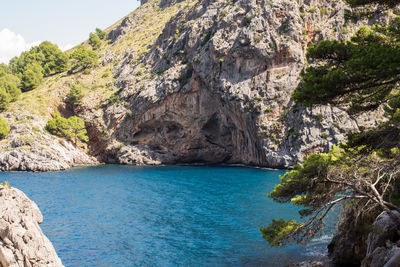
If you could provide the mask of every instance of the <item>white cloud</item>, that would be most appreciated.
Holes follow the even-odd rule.
[[[74,47],[75,45],[69,43],[63,46],[60,46],[60,48],[62,51],[66,51]]]
[[[28,50],[33,46],[40,44],[40,40],[32,43],[27,43],[24,38],[20,35],[13,32],[6,28],[1,31],[0,32],[0,63],[8,63],[10,59],[14,57],[15,56],[19,56],[20,53],[24,51]]]

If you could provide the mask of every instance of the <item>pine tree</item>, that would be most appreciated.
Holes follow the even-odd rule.
[[[4,118],[0,116],[0,139],[2,139],[9,133],[10,129],[10,127],[9,127],[7,122]]]
[[[83,46],[79,46],[71,55],[72,63],[71,70],[69,71],[73,72],[84,71],[88,71],[99,64],[99,57],[98,53],[87,48]]]
[[[346,231],[353,229],[365,229],[366,225],[371,224],[380,212],[385,211],[400,224],[400,219],[393,215],[393,210],[399,211],[400,177],[400,19],[396,18],[388,25],[368,27],[363,27],[348,41],[323,41],[308,48],[307,57],[311,64],[302,73],[302,81],[293,94],[296,103],[308,106],[327,104],[344,107],[350,114],[361,114],[384,107],[387,120],[376,127],[349,134],[347,143],[336,146],[328,153],[308,156],[303,163],[281,177],[281,183],[268,195],[279,203],[290,203],[303,207],[299,214],[307,221],[300,223],[293,221],[276,220],[267,227],[259,228],[271,245],[280,245],[288,241],[296,240],[301,242],[309,240],[323,228],[326,215],[335,205],[347,203],[343,212],[344,216],[342,227],[346,227]],[[349,0],[348,2],[355,7],[364,8],[373,8],[373,4],[378,4],[377,9],[392,7],[400,1]]]

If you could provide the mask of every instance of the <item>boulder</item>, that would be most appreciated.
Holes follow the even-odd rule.
[[[382,212],[377,218],[373,224],[373,231],[368,235],[367,246],[367,254],[362,263],[361,267],[378,267],[382,266],[389,267],[400,266],[400,249],[399,245],[400,235],[400,225],[386,212]],[[396,211],[392,211],[394,215],[400,217],[400,213]]]
[[[54,267],[63,266],[62,263],[49,239],[45,236],[38,225],[43,221],[43,217],[37,205],[31,200],[21,191],[15,188],[10,187],[7,182],[0,184],[0,267],[16,267],[20,266],[29,267],[41,267],[45,266]]]

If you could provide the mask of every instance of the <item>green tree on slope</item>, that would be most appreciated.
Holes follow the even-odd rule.
[[[4,118],[0,116],[0,139],[2,139],[9,133],[10,129],[10,127],[9,127],[7,122]]]
[[[8,66],[4,64],[0,64],[0,111],[4,111],[9,103],[16,100],[21,93],[21,90],[19,89],[20,81],[18,77],[12,74],[11,70],[8,67]]]
[[[93,50],[96,50],[100,48],[101,44],[101,40],[98,35],[94,33],[90,33],[89,36],[89,43]]]
[[[68,100],[74,105],[77,106],[82,104],[82,99],[84,96],[83,90],[83,86],[78,84],[73,84],[75,85],[72,85],[70,90],[68,94],[67,95]]]
[[[29,51],[21,53],[21,55],[10,60],[9,66],[13,73],[17,75],[23,73],[27,68],[31,64],[36,63],[40,65],[43,69],[43,74],[45,77],[66,71],[68,68],[69,60],[67,55],[58,48],[58,46],[47,41],[43,41],[40,45],[33,47]]]
[[[43,74],[43,69],[39,63],[35,62],[33,62],[26,66],[24,71],[22,74],[21,79],[22,91],[26,92],[34,89],[38,87],[44,79]]]
[[[67,119],[61,116],[59,112],[56,112],[53,116],[53,118],[47,122],[46,129],[52,134],[62,137],[64,137],[72,141],[76,144],[78,144],[78,141],[87,142],[89,139],[87,135],[87,131],[86,130],[84,121],[80,118],[76,116],[73,116]]]
[[[105,32],[99,28],[96,28],[96,35],[102,40],[105,38],[106,34],[106,32]]]
[[[43,78],[48,76],[66,71],[69,66],[69,57],[59,49],[58,46],[47,41],[43,41],[40,45],[33,47],[28,51],[24,52],[18,57],[12,58],[9,63],[9,67],[13,74],[20,78],[21,82],[20,86],[22,91],[29,91],[38,87],[43,80]]]
[[[87,72],[91,70],[91,69],[99,64],[99,57],[98,53],[87,48],[83,46],[79,46],[71,55],[72,64],[70,72],[86,71]]]

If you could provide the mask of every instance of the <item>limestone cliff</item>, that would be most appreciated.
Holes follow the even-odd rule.
[[[57,170],[80,164],[94,164],[98,162],[127,164],[232,163],[286,168],[300,162],[308,154],[326,151],[334,144],[345,140],[345,134],[363,127],[374,126],[380,114],[369,114],[355,118],[336,108],[321,106],[307,109],[294,103],[290,96],[300,81],[300,72],[308,63],[305,56],[307,46],[324,39],[347,39],[362,24],[383,23],[391,16],[388,11],[356,24],[345,19],[346,4],[341,0],[294,0],[141,0],[142,6],[107,29],[107,38],[98,49],[102,63],[90,73],[60,74],[48,78],[42,86],[23,95],[22,99],[13,104],[8,112],[2,114],[11,123],[11,132],[0,144],[0,170]],[[87,147],[75,147],[67,141],[49,134],[44,127],[54,109],[58,109],[64,116],[77,115],[84,119],[90,139]],[[72,106],[66,98],[69,88],[76,83],[83,85],[86,94],[80,106]],[[359,261],[367,252],[366,244],[362,247],[349,247],[361,251]]]
[[[55,251],[54,247],[40,229],[39,224],[43,221],[43,217],[37,205],[32,201],[21,191],[15,188],[11,188],[6,182],[0,185],[0,266],[7,267],[44,267],[42,266],[54,267],[63,266]]]
[[[141,7],[106,30],[108,41],[100,47],[101,64],[89,74],[59,75],[50,79],[31,96],[40,100],[39,112],[29,106],[22,107],[23,102],[17,102],[6,116],[12,125],[11,134],[1,142],[0,166],[4,170],[41,170],[56,170],[82,163],[96,163],[85,152],[106,163],[138,164],[215,163],[237,163],[285,168],[300,162],[308,154],[327,150],[334,144],[343,140],[346,132],[373,125],[376,117],[351,118],[339,109],[326,106],[307,109],[292,102],[291,94],[300,81],[299,74],[306,64],[305,51],[309,44],[328,38],[347,38],[359,26],[345,20],[344,11],[347,7],[342,1],[310,0],[289,1],[243,0],[230,1],[216,0],[143,0]],[[88,147],[78,149],[56,137],[51,137],[43,128],[53,109],[58,108],[65,116],[76,114],[85,120],[90,139]],[[87,89],[83,104],[74,108],[64,99],[72,82],[83,84]],[[378,23],[388,18],[384,13],[361,23]],[[35,142],[25,141],[36,134]]]
[[[325,151],[337,142],[344,141],[344,133],[375,123],[367,117],[353,119],[338,109],[327,106],[308,109],[294,105],[290,95],[299,82],[299,73],[306,64],[305,51],[308,44],[327,38],[345,38],[358,27],[345,21],[344,15],[345,5],[342,1],[265,1],[258,0],[217,1],[203,0],[187,7],[183,1],[179,12],[167,22],[163,30],[148,52],[138,56],[134,51],[128,51],[114,63],[113,72],[121,103],[105,106],[103,117],[94,117],[92,111],[81,113],[91,123],[92,136],[97,135],[105,126],[108,130],[106,141],[96,153],[102,160],[127,164],[194,163],[239,163],[283,168],[291,166],[301,161],[306,154]],[[136,14],[132,14],[107,35],[115,46],[130,31],[134,31],[137,21]],[[143,1],[144,7],[174,5],[177,1]],[[348,27],[347,36],[342,32]]]

